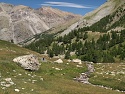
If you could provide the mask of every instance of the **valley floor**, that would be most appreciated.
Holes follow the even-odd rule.
[[[40,62],[41,66],[39,70],[37,71],[28,71],[23,69],[15,63],[12,61],[15,57],[33,53],[34,54],[38,56],[39,58],[44,57],[39,54],[34,52],[17,46],[4,41],[0,41],[0,94],[125,94],[124,92],[118,92],[120,91],[108,89],[97,86],[87,84],[83,84],[73,80],[74,77],[79,76],[80,73],[85,72],[87,71],[87,67],[85,63],[84,63],[80,65],[79,64],[80,68],[77,63],[69,62],[63,59],[64,63],[60,64],[54,63],[53,62],[55,60],[51,59],[52,62],[46,62],[47,63]],[[94,65],[95,69],[94,73],[90,75],[90,77],[89,81],[94,84],[103,85],[107,87],[110,87],[114,89],[118,89],[125,90],[124,86],[125,80],[124,81],[125,73],[124,75],[125,70],[124,68],[125,64],[123,63],[114,63],[110,64],[96,64]]]

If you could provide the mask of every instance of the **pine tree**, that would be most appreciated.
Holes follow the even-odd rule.
[[[84,37],[83,35],[83,40],[87,39],[88,37],[88,32],[85,32]]]
[[[52,50],[50,50],[49,54],[49,58],[50,56],[52,58],[54,55]]]

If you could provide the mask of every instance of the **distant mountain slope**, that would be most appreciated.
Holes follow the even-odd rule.
[[[125,3],[125,1],[123,0],[106,0],[108,1],[95,10],[91,12],[86,14],[83,18],[83,24],[85,20],[86,25],[90,25],[89,26],[98,21],[104,17],[111,14],[115,11],[116,11],[118,7]]]
[[[8,4],[2,3],[0,3],[0,39],[10,41],[16,43],[16,44],[23,41],[36,34],[38,34],[50,29],[50,28],[55,27],[63,23],[67,23],[75,19],[79,19],[81,16],[66,12],[56,9],[54,9],[50,7],[44,7],[37,9],[36,10],[31,8],[27,6],[21,5],[16,6]]]
[[[118,8],[116,11],[109,15],[107,15],[107,16],[103,18],[99,21],[93,24],[93,25],[89,27],[90,29],[90,31],[107,32],[108,30],[108,32],[113,31],[120,31],[125,29],[125,3],[119,7]]]
[[[111,14],[116,11],[118,7],[125,3],[125,1],[123,0],[107,0],[107,2],[106,2],[98,8],[91,12],[86,14],[87,15],[83,16],[84,17],[79,20],[79,21],[72,25],[61,34],[62,36],[69,33],[69,31],[70,33],[72,29],[73,30],[77,28],[82,28],[83,27],[90,26],[95,23],[97,22],[104,17],[106,17],[106,16]]]
[[[90,26],[85,27],[77,29],[78,30],[72,30],[72,32],[68,33],[64,31],[65,32],[62,32],[60,36],[51,36],[52,39],[50,39],[50,35],[42,36],[41,37],[38,41],[35,41],[26,47],[32,50],[36,51],[44,54],[46,50],[47,52],[50,57],[64,55],[66,59],[68,58],[72,59],[74,57],[77,58],[75,57],[79,58],[84,61],[101,62],[121,62],[121,60],[124,60],[124,56],[125,56],[122,52],[124,52],[125,44],[124,46],[125,40],[124,42],[125,36],[125,3],[123,3],[115,10],[110,14],[104,17],[98,21],[94,23]],[[113,52],[115,51],[117,52],[117,51],[118,49],[118,53]],[[75,56],[72,57],[72,54],[73,55]],[[109,2],[111,2],[110,0]],[[119,50],[120,48],[120,52]],[[102,57],[101,55],[102,53]]]

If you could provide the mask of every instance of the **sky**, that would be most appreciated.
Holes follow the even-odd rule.
[[[57,8],[64,11],[71,12],[77,14],[84,15],[89,12],[96,9],[97,8],[101,5],[105,3],[107,0],[0,0],[0,2],[9,3],[9,4],[18,5],[23,5],[28,6],[35,9],[39,8],[43,6],[50,6],[54,8]]]

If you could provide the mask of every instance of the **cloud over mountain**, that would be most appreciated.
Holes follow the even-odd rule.
[[[91,8],[93,7],[85,6],[78,4],[66,2],[44,2],[44,3],[40,5],[45,6],[56,6],[67,7],[80,8]]]

